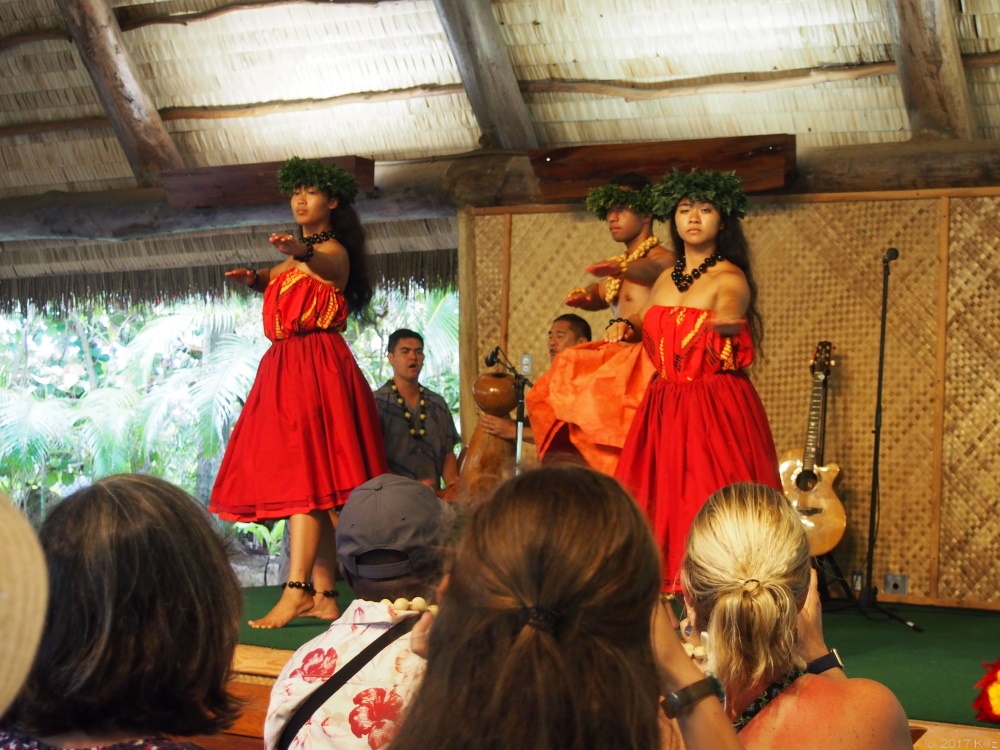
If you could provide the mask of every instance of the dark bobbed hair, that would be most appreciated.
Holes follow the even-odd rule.
[[[582,338],[588,341],[592,341],[592,333],[590,325],[585,319],[578,315],[573,313],[566,313],[555,318],[553,322],[561,321],[569,323],[571,329],[578,338]]]
[[[752,272],[749,243],[743,231],[741,220],[736,215],[725,215],[720,212],[724,225],[717,236],[717,250],[721,257],[737,266],[744,273],[750,292],[750,298],[746,316],[749,329],[755,346],[759,351],[764,337],[763,321],[758,308],[758,288]],[[680,259],[684,258],[684,243],[678,232],[675,221],[670,219],[670,233],[676,257]]]
[[[422,750],[432,736],[435,747],[451,750],[597,750],[625,748],[648,750],[658,747],[658,692],[650,635],[651,616],[661,582],[659,555],[646,521],[624,489],[612,479],[582,467],[541,467],[501,484],[494,496],[474,509],[456,549],[450,579],[429,640],[428,667],[392,750]],[[552,633],[526,623],[529,607],[541,607],[559,615]]]
[[[368,307],[373,295],[373,288],[366,249],[366,234],[353,205],[341,198],[330,214],[331,228],[337,239],[346,249],[349,262],[349,274],[346,288],[342,290],[351,314],[359,319],[366,320],[370,317]]]
[[[238,637],[242,595],[224,546],[205,510],[184,491],[159,478],[137,475],[110,476],[70,495],[54,509],[39,530],[50,575],[51,593],[39,651],[27,681],[5,721],[33,738],[80,730],[91,734],[124,731],[140,737],[168,734],[186,736],[215,732],[230,726],[238,715],[239,703],[226,692]]]
[[[400,328],[390,334],[387,345],[387,353],[394,353],[396,346],[400,340],[408,338],[418,339],[422,347],[424,344],[424,340],[421,334],[409,329],[404,328]]]

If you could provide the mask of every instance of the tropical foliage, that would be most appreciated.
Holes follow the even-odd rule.
[[[126,308],[103,302],[68,311],[27,310],[23,315],[0,316],[0,487],[31,515],[42,516],[50,502],[92,479],[118,472],[139,471],[164,477],[206,500],[230,431],[268,343],[260,329],[260,298],[234,294],[222,300],[191,299],[178,303]],[[402,326],[424,333],[427,358],[422,381],[443,395],[456,414],[458,402],[458,300],[455,291],[380,292],[373,301],[377,325],[360,325],[351,318],[345,335],[370,383],[376,387],[390,376],[384,352],[389,333]]]

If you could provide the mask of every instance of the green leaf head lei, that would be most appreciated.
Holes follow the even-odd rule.
[[[635,189],[611,183],[604,186],[590,189],[587,194],[586,205],[587,211],[594,214],[603,221],[607,219],[607,213],[617,207],[628,208],[640,216],[652,216],[655,221],[663,221],[664,217],[657,214],[654,210],[652,199],[651,186]]]
[[[705,202],[713,204],[724,217],[734,216],[741,219],[745,216],[749,203],[741,182],[734,172],[724,172],[695,168],[686,174],[675,168],[671,172],[665,175],[651,188],[653,211],[672,218],[679,203],[686,198],[693,202]]]
[[[292,195],[298,187],[316,187],[331,196],[335,196],[348,203],[353,203],[359,191],[359,187],[355,178],[345,169],[338,165],[327,165],[318,160],[308,160],[295,156],[284,163],[278,172],[278,185],[282,194]]]

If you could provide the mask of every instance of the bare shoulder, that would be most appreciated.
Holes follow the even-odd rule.
[[[342,255],[346,259],[348,256],[346,248],[336,239],[331,239],[314,245],[314,251],[328,255],[338,256]]]
[[[907,719],[899,701],[889,689],[878,682],[861,678],[837,680],[820,676],[806,676],[801,678],[749,724],[740,736],[749,749],[792,747],[831,750],[900,750],[912,748]]]
[[[663,244],[659,244],[650,249],[646,256],[649,259],[665,264],[673,264],[676,260],[676,256],[673,250],[666,248]]]

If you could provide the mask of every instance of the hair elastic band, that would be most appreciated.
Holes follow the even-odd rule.
[[[560,618],[558,614],[551,610],[543,607],[535,606],[523,609],[526,618],[525,625],[550,634],[554,634],[557,625]]]

